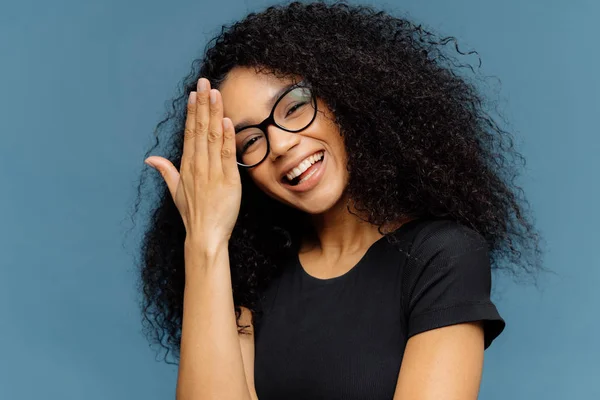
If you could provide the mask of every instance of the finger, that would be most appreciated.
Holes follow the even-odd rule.
[[[196,92],[191,92],[188,99],[187,108],[187,112],[184,131],[184,140],[182,158],[182,166],[187,165],[192,158],[195,150],[195,136],[196,114]]]
[[[221,95],[217,89],[211,89],[209,97],[210,99],[210,117],[207,140],[208,144],[209,172],[210,176],[215,178],[223,175],[222,157],[223,137],[223,121],[222,100]]]
[[[149,165],[155,169],[161,174],[167,185],[173,199],[175,200],[176,193],[179,182],[180,177],[179,173],[173,164],[168,160],[162,157],[154,156],[146,158],[145,163]]]
[[[231,118],[223,118],[223,139],[222,158],[223,172],[226,179],[233,179],[239,177],[239,171],[236,158],[236,149],[235,132]]]
[[[200,78],[198,82],[198,90],[196,98],[196,108],[195,141],[194,164],[196,167],[196,172],[206,173],[208,168],[208,162],[207,139],[209,120],[210,119],[209,100],[210,82],[205,78]]]

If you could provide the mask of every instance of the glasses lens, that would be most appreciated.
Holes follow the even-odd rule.
[[[297,87],[286,94],[278,103],[274,112],[274,117],[276,124],[290,131],[299,131],[307,127],[314,118],[316,109],[309,89],[304,87]]]
[[[248,166],[252,166],[260,162],[265,156],[267,152],[267,143],[265,133],[261,130],[257,128],[246,128],[236,133],[236,152],[238,160],[241,164]]]
[[[316,114],[316,108],[310,90],[304,87],[297,87],[290,91],[282,98],[278,102],[274,111],[274,119],[276,124],[280,127],[293,132],[301,131],[310,125]],[[245,128],[236,133],[236,152],[239,163],[248,166],[253,166],[263,160],[267,153],[268,149],[265,132],[257,128]]]

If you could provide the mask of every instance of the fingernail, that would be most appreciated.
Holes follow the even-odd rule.
[[[202,78],[201,78],[198,83],[198,88],[200,92],[205,92],[208,87],[208,83],[206,79]]]
[[[145,160],[144,163],[153,168],[155,168],[153,164],[152,165],[149,161]]]
[[[216,90],[214,89],[213,88],[210,92],[210,102],[211,104],[215,104],[216,102]]]
[[[189,103],[191,104],[195,104],[196,100],[196,92],[191,92],[189,96]]]

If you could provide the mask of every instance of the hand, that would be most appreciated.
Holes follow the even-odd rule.
[[[241,194],[241,182],[236,160],[235,132],[231,120],[223,117],[223,107],[221,93],[215,89],[211,90],[209,80],[202,78],[198,81],[197,92],[191,92],[188,100],[180,174],[169,160],[156,156],[148,157],[145,162],[159,171],[166,182],[186,229],[186,240],[209,245],[216,245],[229,239],[240,210]]]

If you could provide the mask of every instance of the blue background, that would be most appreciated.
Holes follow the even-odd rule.
[[[127,217],[135,195],[134,189],[152,133],[176,87],[206,43],[225,24],[272,3],[264,1],[221,0],[217,2],[148,0],[82,2],[74,0],[40,1],[25,0],[0,4],[0,112],[1,120],[0,165],[0,289],[0,337],[3,347],[0,358],[0,399],[174,399],[177,367],[158,361],[142,334],[135,287],[134,258],[141,225],[134,226],[126,247],[122,246],[127,229],[133,228]],[[600,133],[596,119],[600,114],[600,85],[597,19],[600,15],[600,2],[592,0],[410,0],[370,3],[390,11],[403,11],[437,31],[458,37],[462,49],[475,49],[481,54],[484,74],[500,77],[502,85],[497,98],[528,162],[522,182],[547,243],[546,266],[559,274],[542,279],[539,290],[530,285],[516,284],[506,275],[495,275],[495,301],[508,326],[487,352],[480,399],[600,399],[600,362],[598,288],[600,282],[599,211]]]

